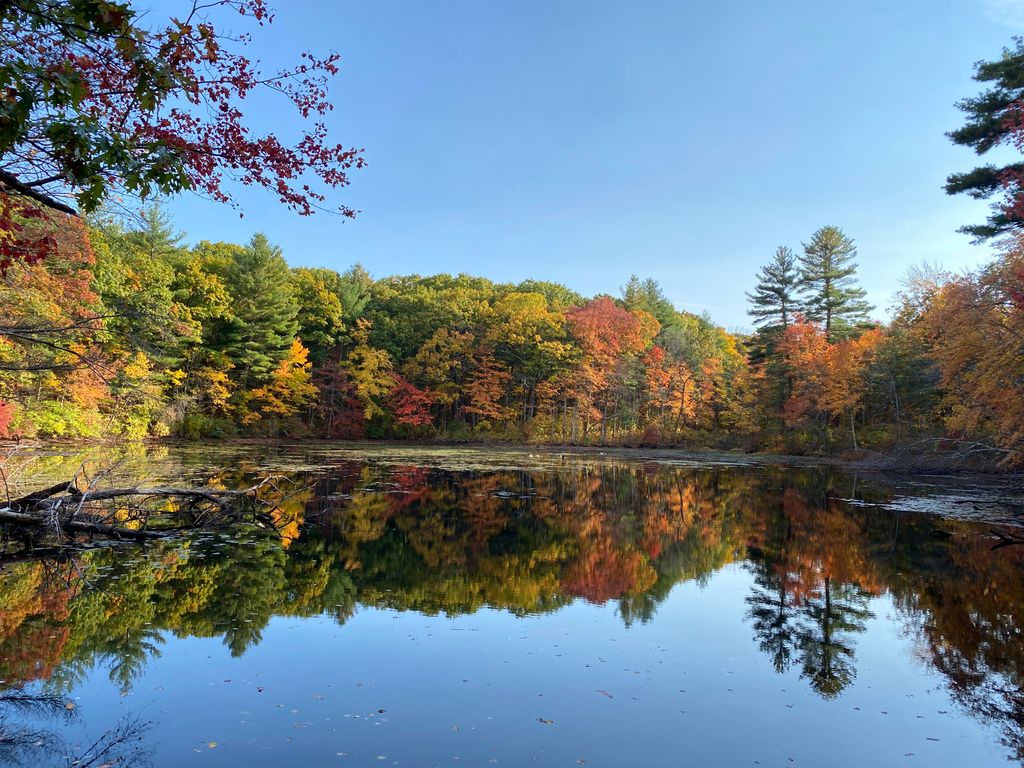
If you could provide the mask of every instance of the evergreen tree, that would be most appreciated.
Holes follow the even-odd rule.
[[[1003,54],[998,60],[976,63],[974,80],[983,83],[992,83],[992,87],[977,96],[961,100],[956,106],[968,116],[964,126],[947,134],[955,144],[973,148],[978,156],[984,155],[994,148],[1018,143],[1022,127],[1020,105],[1024,99],[1024,39],[1015,37],[1015,49],[1003,49]],[[1007,195],[1007,204],[994,206],[986,224],[962,226],[959,231],[975,236],[979,240],[1024,228],[1024,213],[1021,209],[1024,198],[1024,162],[1015,162],[998,167],[992,164],[977,167],[970,171],[949,175],[945,188],[949,195],[964,193],[976,199],[987,199],[1000,192]]]
[[[808,292],[803,308],[808,319],[823,323],[827,340],[832,341],[839,331],[844,331],[853,323],[866,320],[868,314],[874,307],[864,301],[865,291],[857,286],[855,277],[857,265],[854,261],[857,251],[853,240],[837,227],[825,226],[815,231],[809,243],[804,244],[804,255],[799,258],[801,286]]]
[[[233,316],[227,328],[225,350],[234,364],[237,378],[244,386],[256,386],[268,382],[277,364],[287,356],[298,329],[297,314],[298,308],[290,288],[290,269],[281,254],[280,248],[271,244],[264,234],[256,234],[246,248],[237,252],[227,269],[226,282],[233,301]]]
[[[139,223],[128,235],[128,240],[133,243],[140,252],[154,259],[172,263],[179,257],[183,249],[182,242],[186,236],[174,227],[170,217],[157,203],[144,208],[138,213]]]
[[[621,303],[631,311],[643,310],[653,316],[660,325],[660,330],[654,340],[668,355],[672,360],[684,360],[693,370],[698,370],[705,359],[716,351],[720,340],[716,328],[707,316],[677,311],[657,281],[651,278],[641,279],[632,274],[626,285],[621,288]]]
[[[198,329],[183,321],[181,308],[176,300],[172,286],[175,274],[174,266],[184,252],[180,245],[183,235],[175,230],[168,217],[155,205],[141,211],[139,218],[134,229],[125,229],[124,221],[113,218],[97,218],[90,236],[96,260],[94,271],[94,287],[101,296],[108,315],[106,328],[124,350],[140,349],[163,368],[174,368],[180,365],[183,345],[195,339]]]
[[[657,281],[651,278],[642,280],[635,275],[631,275],[630,279],[621,290],[623,303],[629,311],[643,310],[655,317],[664,329],[677,323],[678,319],[676,309],[664,293]]]
[[[792,315],[798,304],[798,292],[800,285],[800,276],[795,255],[791,249],[780,245],[772,261],[763,267],[757,276],[758,283],[753,293],[746,293],[752,306],[747,312],[754,320],[755,324],[770,329],[784,330],[789,324]]]

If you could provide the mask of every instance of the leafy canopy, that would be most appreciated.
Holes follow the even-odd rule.
[[[192,189],[222,203],[233,199],[225,184],[228,178],[269,189],[287,206],[306,216],[327,199],[309,184],[314,177],[328,190],[347,185],[349,171],[364,164],[359,151],[329,142],[323,118],[332,108],[327,89],[328,80],[338,72],[336,52],[321,58],[303,51],[297,64],[278,72],[264,73],[242,53],[252,36],[218,32],[214,16],[239,16],[261,29],[274,19],[265,0],[197,0],[185,5],[186,13],[150,27],[130,0],[9,0],[0,4],[0,168],[4,187],[23,193],[72,194],[83,211],[93,211],[111,194],[128,193],[142,198]],[[286,144],[272,133],[261,133],[245,121],[241,103],[258,91],[275,91],[309,124],[294,144]],[[340,213],[352,216],[354,211],[341,205]]]

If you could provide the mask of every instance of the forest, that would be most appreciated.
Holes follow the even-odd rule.
[[[705,317],[677,310],[653,280],[629,276],[618,296],[583,297],[564,285],[534,280],[507,285],[468,275],[371,277],[358,263],[341,274],[326,268],[290,268],[280,249],[260,233],[245,244],[202,242],[190,248],[159,208],[151,206],[138,218],[51,216],[35,225],[55,244],[45,259],[8,262],[0,287],[0,438],[294,437],[495,440],[581,445],[708,446],[802,453],[889,449],[922,441],[964,440],[1005,464],[1016,463],[1024,436],[1024,391],[1020,347],[1024,324],[1024,241],[1011,239],[988,266],[959,276],[922,268],[910,272],[890,322],[875,322],[856,280],[856,243],[840,229],[828,225],[811,234],[799,253],[781,246],[759,273],[749,299],[756,333],[731,334]]]
[[[264,26],[274,15],[263,0],[194,4],[190,14],[154,28],[128,3],[50,4],[24,0],[0,8],[6,55],[0,64],[0,188],[0,439],[295,437],[514,441],[569,445],[680,446],[797,453],[946,453],[958,461],[1013,467],[1024,461],[1024,162],[984,166],[948,176],[945,192],[994,201],[988,221],[961,230],[998,244],[983,266],[961,275],[923,266],[911,270],[891,312],[870,305],[857,281],[856,240],[836,225],[794,234],[747,281],[754,333],[728,333],[709,317],[678,310],[654,280],[623,274],[619,295],[581,296],[569,286],[534,279],[508,285],[469,275],[372,276],[357,263],[343,271],[291,266],[268,232],[243,243],[190,243],[153,201],[190,190],[232,207],[237,186],[260,186],[302,216],[325,210],[353,218],[356,210],[327,200],[364,166],[362,150],[329,141],[323,119],[334,107],[327,84],[338,72],[339,55],[304,52],[293,67],[263,74],[243,50],[252,38],[218,31],[215,10]],[[974,78],[988,89],[957,104],[967,119],[950,140],[977,153],[1024,149],[1024,42],[1018,40],[1000,58],[976,64]],[[307,124],[294,144],[248,126],[242,100],[258,90],[271,92]]]

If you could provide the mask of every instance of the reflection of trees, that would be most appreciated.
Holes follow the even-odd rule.
[[[60,753],[60,741],[52,730],[39,726],[42,721],[69,721],[73,715],[60,697],[46,694],[35,694],[18,691],[6,691],[0,695],[0,766],[26,766],[39,764],[44,760],[52,758]]]
[[[781,673],[789,669],[796,659],[800,662],[801,674],[819,694],[827,698],[835,697],[855,678],[853,634],[865,631],[864,622],[873,616],[867,608],[869,595],[856,585],[837,582],[827,575],[813,587],[778,562],[755,562],[754,586],[746,601],[748,606],[747,617],[750,621],[760,650],[770,658],[776,671]]]
[[[760,651],[769,656],[776,671],[780,673],[785,672],[792,664],[792,657],[797,645],[797,609],[794,603],[790,574],[770,566],[754,570],[755,585],[750,596],[746,600],[748,607],[747,617],[751,620]]]
[[[890,592],[926,656],[944,674],[954,695],[969,711],[1004,724],[1007,743],[1021,749],[1024,649],[1016,618],[1024,612],[1023,548],[1008,547],[996,553],[966,534],[947,542],[931,539],[929,519],[859,507],[854,513],[834,496],[851,492],[842,477],[791,470],[734,471],[633,465],[568,466],[560,472],[456,472],[349,463],[313,479],[311,490],[282,499],[275,514],[282,536],[257,530],[159,544],[146,551],[92,550],[74,564],[17,563],[7,566],[0,579],[0,675],[11,686],[43,678],[57,692],[100,662],[125,690],[159,651],[165,633],[220,638],[236,656],[260,641],[265,624],[275,615],[333,615],[342,623],[361,605],[450,614],[468,613],[487,605],[520,615],[556,610],[574,600],[615,601],[625,624],[650,621],[675,585],[689,580],[701,583],[730,562],[745,561],[754,582],[745,604],[757,645],[780,673],[796,666],[813,690],[826,697],[836,696],[855,676],[855,638],[865,629],[870,595]],[[239,485],[247,483],[244,466],[210,484]]]
[[[135,717],[125,717],[86,746],[66,744],[58,732],[60,726],[76,718],[76,710],[61,697],[53,694],[16,691],[0,692],[0,765],[13,767],[38,768],[49,765],[78,766],[142,766],[151,764],[150,753],[143,740],[149,724]]]
[[[748,614],[760,649],[769,656],[776,671],[783,672],[798,660],[802,675],[819,694],[827,698],[835,697],[856,677],[853,635],[865,631],[864,621],[872,616],[867,609],[869,594],[861,585],[876,583],[876,568],[867,556],[861,521],[840,505],[831,502],[821,490],[791,486],[769,498],[770,506],[760,514],[757,527],[753,530],[748,558],[754,573],[754,586],[747,600]]]
[[[817,595],[808,599],[803,607],[804,622],[798,634],[798,644],[802,657],[802,676],[808,679],[812,687],[824,697],[831,698],[839,694],[855,677],[854,652],[850,635],[865,631],[864,621],[873,616],[867,609],[867,595],[854,585],[836,583],[826,575]]]
[[[956,537],[942,548],[948,560],[943,569],[934,569],[918,581],[905,572],[894,578],[892,589],[897,604],[907,616],[922,654],[946,678],[953,696],[965,709],[979,718],[1002,726],[1004,744],[1011,749],[1019,760],[1024,760],[1024,642],[1018,618],[1024,614],[1024,547],[1008,547],[992,553],[990,541],[978,538]]]

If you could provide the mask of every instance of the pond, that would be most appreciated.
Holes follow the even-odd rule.
[[[280,532],[249,530],[197,534],[142,546],[83,549],[47,559],[8,553],[0,571],[0,765],[317,766],[986,766],[1024,759],[1024,638],[1021,634],[1024,546],[998,546],[989,529],[1013,530],[1022,499],[1012,488],[931,477],[908,485],[826,468],[663,453],[618,455],[312,444],[290,445],[105,448],[87,456],[44,450],[19,464],[17,482],[72,475],[78,465],[109,470],[109,476],[236,488],[273,473],[285,489],[274,515]]]

